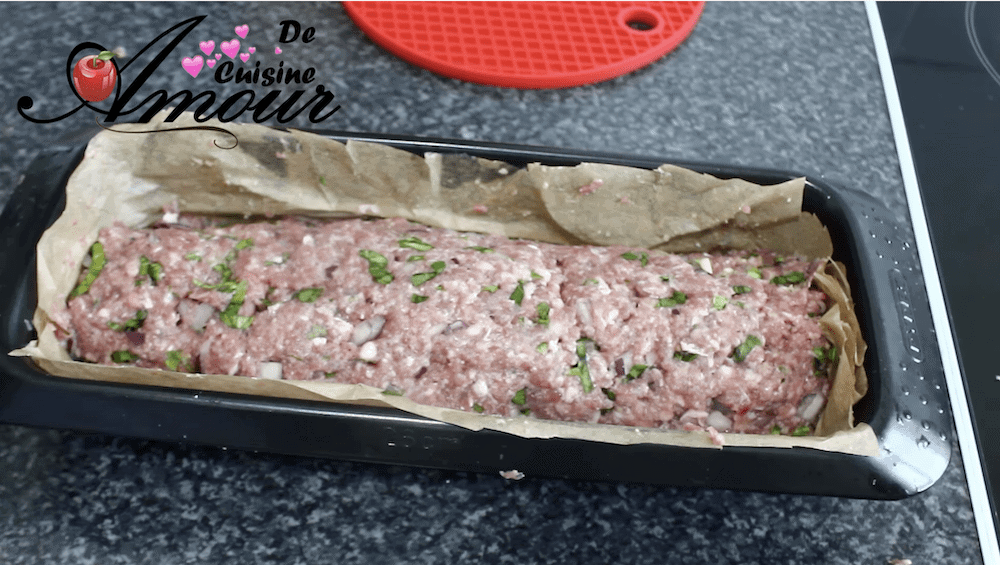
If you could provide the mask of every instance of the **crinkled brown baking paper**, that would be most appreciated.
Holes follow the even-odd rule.
[[[668,165],[652,170],[597,164],[562,167],[531,165],[521,170],[504,163],[463,156],[428,153],[423,157],[382,145],[360,142],[338,143],[313,134],[248,125],[212,123],[238,135],[238,148],[226,150],[232,139],[211,131],[184,131],[149,134],[103,132],[92,138],[83,161],[67,183],[67,209],[38,242],[38,306],[34,319],[39,339],[11,354],[29,356],[46,372],[64,377],[300,399],[390,406],[474,430],[488,428],[527,437],[564,437],[623,444],[652,443],[715,448],[706,433],[673,431],[490,416],[420,405],[402,397],[387,396],[370,387],[314,381],[281,381],[219,375],[197,375],[131,367],[111,367],[73,361],[54,336],[54,321],[64,317],[66,296],[76,283],[81,264],[100,229],[117,221],[140,228],[163,216],[163,207],[177,201],[181,212],[242,215],[300,214],[335,216],[364,214],[402,217],[435,226],[567,244],[619,244],[680,252],[768,248],[780,253],[825,258],[833,252],[829,235],[816,218],[801,212],[802,178],[766,188],[740,180],[723,180]],[[726,445],[786,447],[797,446],[865,455],[877,455],[877,440],[869,425],[853,423],[851,407],[866,392],[867,382],[862,364],[865,350],[841,265],[828,261],[815,281],[836,303],[822,319],[823,328],[840,353],[831,395],[814,437],[723,434]],[[187,116],[171,124],[118,125],[118,130],[197,125]]]

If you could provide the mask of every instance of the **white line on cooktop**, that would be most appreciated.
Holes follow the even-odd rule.
[[[885,35],[876,3],[872,0],[866,0],[865,4],[874,42],[891,121],[921,266],[924,276],[933,320],[941,352],[943,366],[954,418],[985,565],[1000,565],[1000,550],[975,436],[948,316],[917,179]]]

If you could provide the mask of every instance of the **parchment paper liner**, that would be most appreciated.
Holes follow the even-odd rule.
[[[363,214],[403,217],[431,225],[466,231],[480,231],[555,243],[618,244],[675,252],[768,248],[780,253],[827,259],[833,252],[828,233],[814,216],[801,212],[803,178],[766,188],[740,180],[721,180],[666,164],[653,171],[593,163],[572,167],[551,167],[534,164],[519,170],[505,163],[464,156],[432,154],[422,157],[381,145],[354,141],[343,144],[306,132],[273,130],[258,125],[208,123],[235,132],[240,145],[231,151],[214,146],[213,140],[224,146],[230,141],[214,132],[177,132],[150,134],[101,132],[89,143],[84,159],[67,183],[67,208],[38,243],[38,307],[33,318],[39,338],[11,355],[31,356],[43,370],[61,377],[353,404],[389,406],[473,430],[494,429],[525,437],[563,437],[622,444],[651,443],[698,447],[716,447],[704,433],[489,416],[427,406],[362,385],[345,385],[321,381],[281,381],[221,375],[193,375],[163,370],[106,366],[72,361],[55,336],[55,324],[68,325],[64,299],[76,283],[83,260],[101,228],[118,221],[131,226],[144,226],[161,217],[164,206],[177,201],[182,212],[243,215],[304,214],[329,217]],[[863,364],[865,348],[842,266],[828,260],[814,280],[835,302],[820,323],[840,353],[830,397],[818,423],[816,437],[723,434],[726,445],[785,447],[799,446],[862,455],[877,455],[878,442],[869,425],[854,424],[851,408],[868,389]],[[187,115],[171,124],[118,125],[118,130],[198,125]]]

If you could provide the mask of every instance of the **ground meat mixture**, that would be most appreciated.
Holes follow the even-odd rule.
[[[827,373],[837,354],[821,333],[817,316],[826,310],[825,294],[809,287],[819,263],[765,253],[671,255],[624,247],[562,246],[426,227],[399,219],[322,221],[297,218],[219,226],[189,217],[176,224],[141,230],[118,226],[103,229],[68,303],[62,335],[73,356],[90,362],[264,378],[315,379],[367,384],[421,403],[488,414],[676,429],[805,435],[809,433],[829,389]]]

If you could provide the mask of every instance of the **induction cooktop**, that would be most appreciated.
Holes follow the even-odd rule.
[[[1000,289],[1000,3],[881,3],[868,9],[874,25],[880,19],[886,42],[882,46],[876,24],[872,27],[880,54],[890,111],[896,117],[894,124],[916,233],[926,224],[926,241],[930,249],[921,249],[921,261],[939,274],[941,294],[937,297],[945,323],[950,322],[952,339],[941,339],[943,357],[951,359],[956,369],[948,380],[951,398],[986,563],[1000,563],[997,544],[1000,483],[1000,302],[996,299]],[[886,56],[893,72],[887,74]],[[898,107],[893,91],[898,91]],[[933,310],[934,292],[930,292]]]

